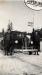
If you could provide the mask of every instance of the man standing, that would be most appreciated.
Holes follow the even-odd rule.
[[[32,34],[31,38],[33,42],[33,49],[37,49],[37,55],[39,55],[38,52],[40,48],[40,38],[38,32],[35,32],[34,28]],[[36,52],[35,53],[36,55]]]

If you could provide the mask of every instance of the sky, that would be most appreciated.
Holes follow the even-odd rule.
[[[35,29],[39,29],[42,28],[42,10],[38,11],[35,11],[29,8],[25,5],[24,1],[18,0],[14,1],[16,0],[12,1],[8,0],[9,1],[5,0],[0,0],[0,33],[4,27],[5,32],[7,30],[8,26],[9,18],[11,22],[12,20],[13,26],[13,30],[15,30],[27,32],[31,32],[34,26]],[[32,26],[28,26],[28,22],[34,22],[34,25]]]

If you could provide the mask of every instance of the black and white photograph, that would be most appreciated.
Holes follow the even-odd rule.
[[[42,0],[0,0],[0,75],[42,75]]]

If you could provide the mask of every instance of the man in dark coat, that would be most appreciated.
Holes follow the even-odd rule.
[[[8,55],[10,46],[10,36],[8,32],[6,32],[4,36],[4,47],[5,55]]]
[[[33,42],[33,50],[35,48],[36,42],[36,34],[34,28],[31,36],[31,38]]]
[[[36,47],[38,50],[39,52],[40,50],[40,37],[38,32],[36,32]]]
[[[36,31],[33,29],[32,36],[31,38],[33,42],[33,49],[37,49],[37,54],[38,56],[38,52],[40,48],[40,38],[38,32],[34,32]]]

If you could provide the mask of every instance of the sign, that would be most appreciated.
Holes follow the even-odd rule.
[[[41,10],[42,8],[42,0],[24,0],[26,6],[27,6],[32,9],[37,10]]]
[[[33,26],[34,23],[32,22],[28,22],[28,26]]]

